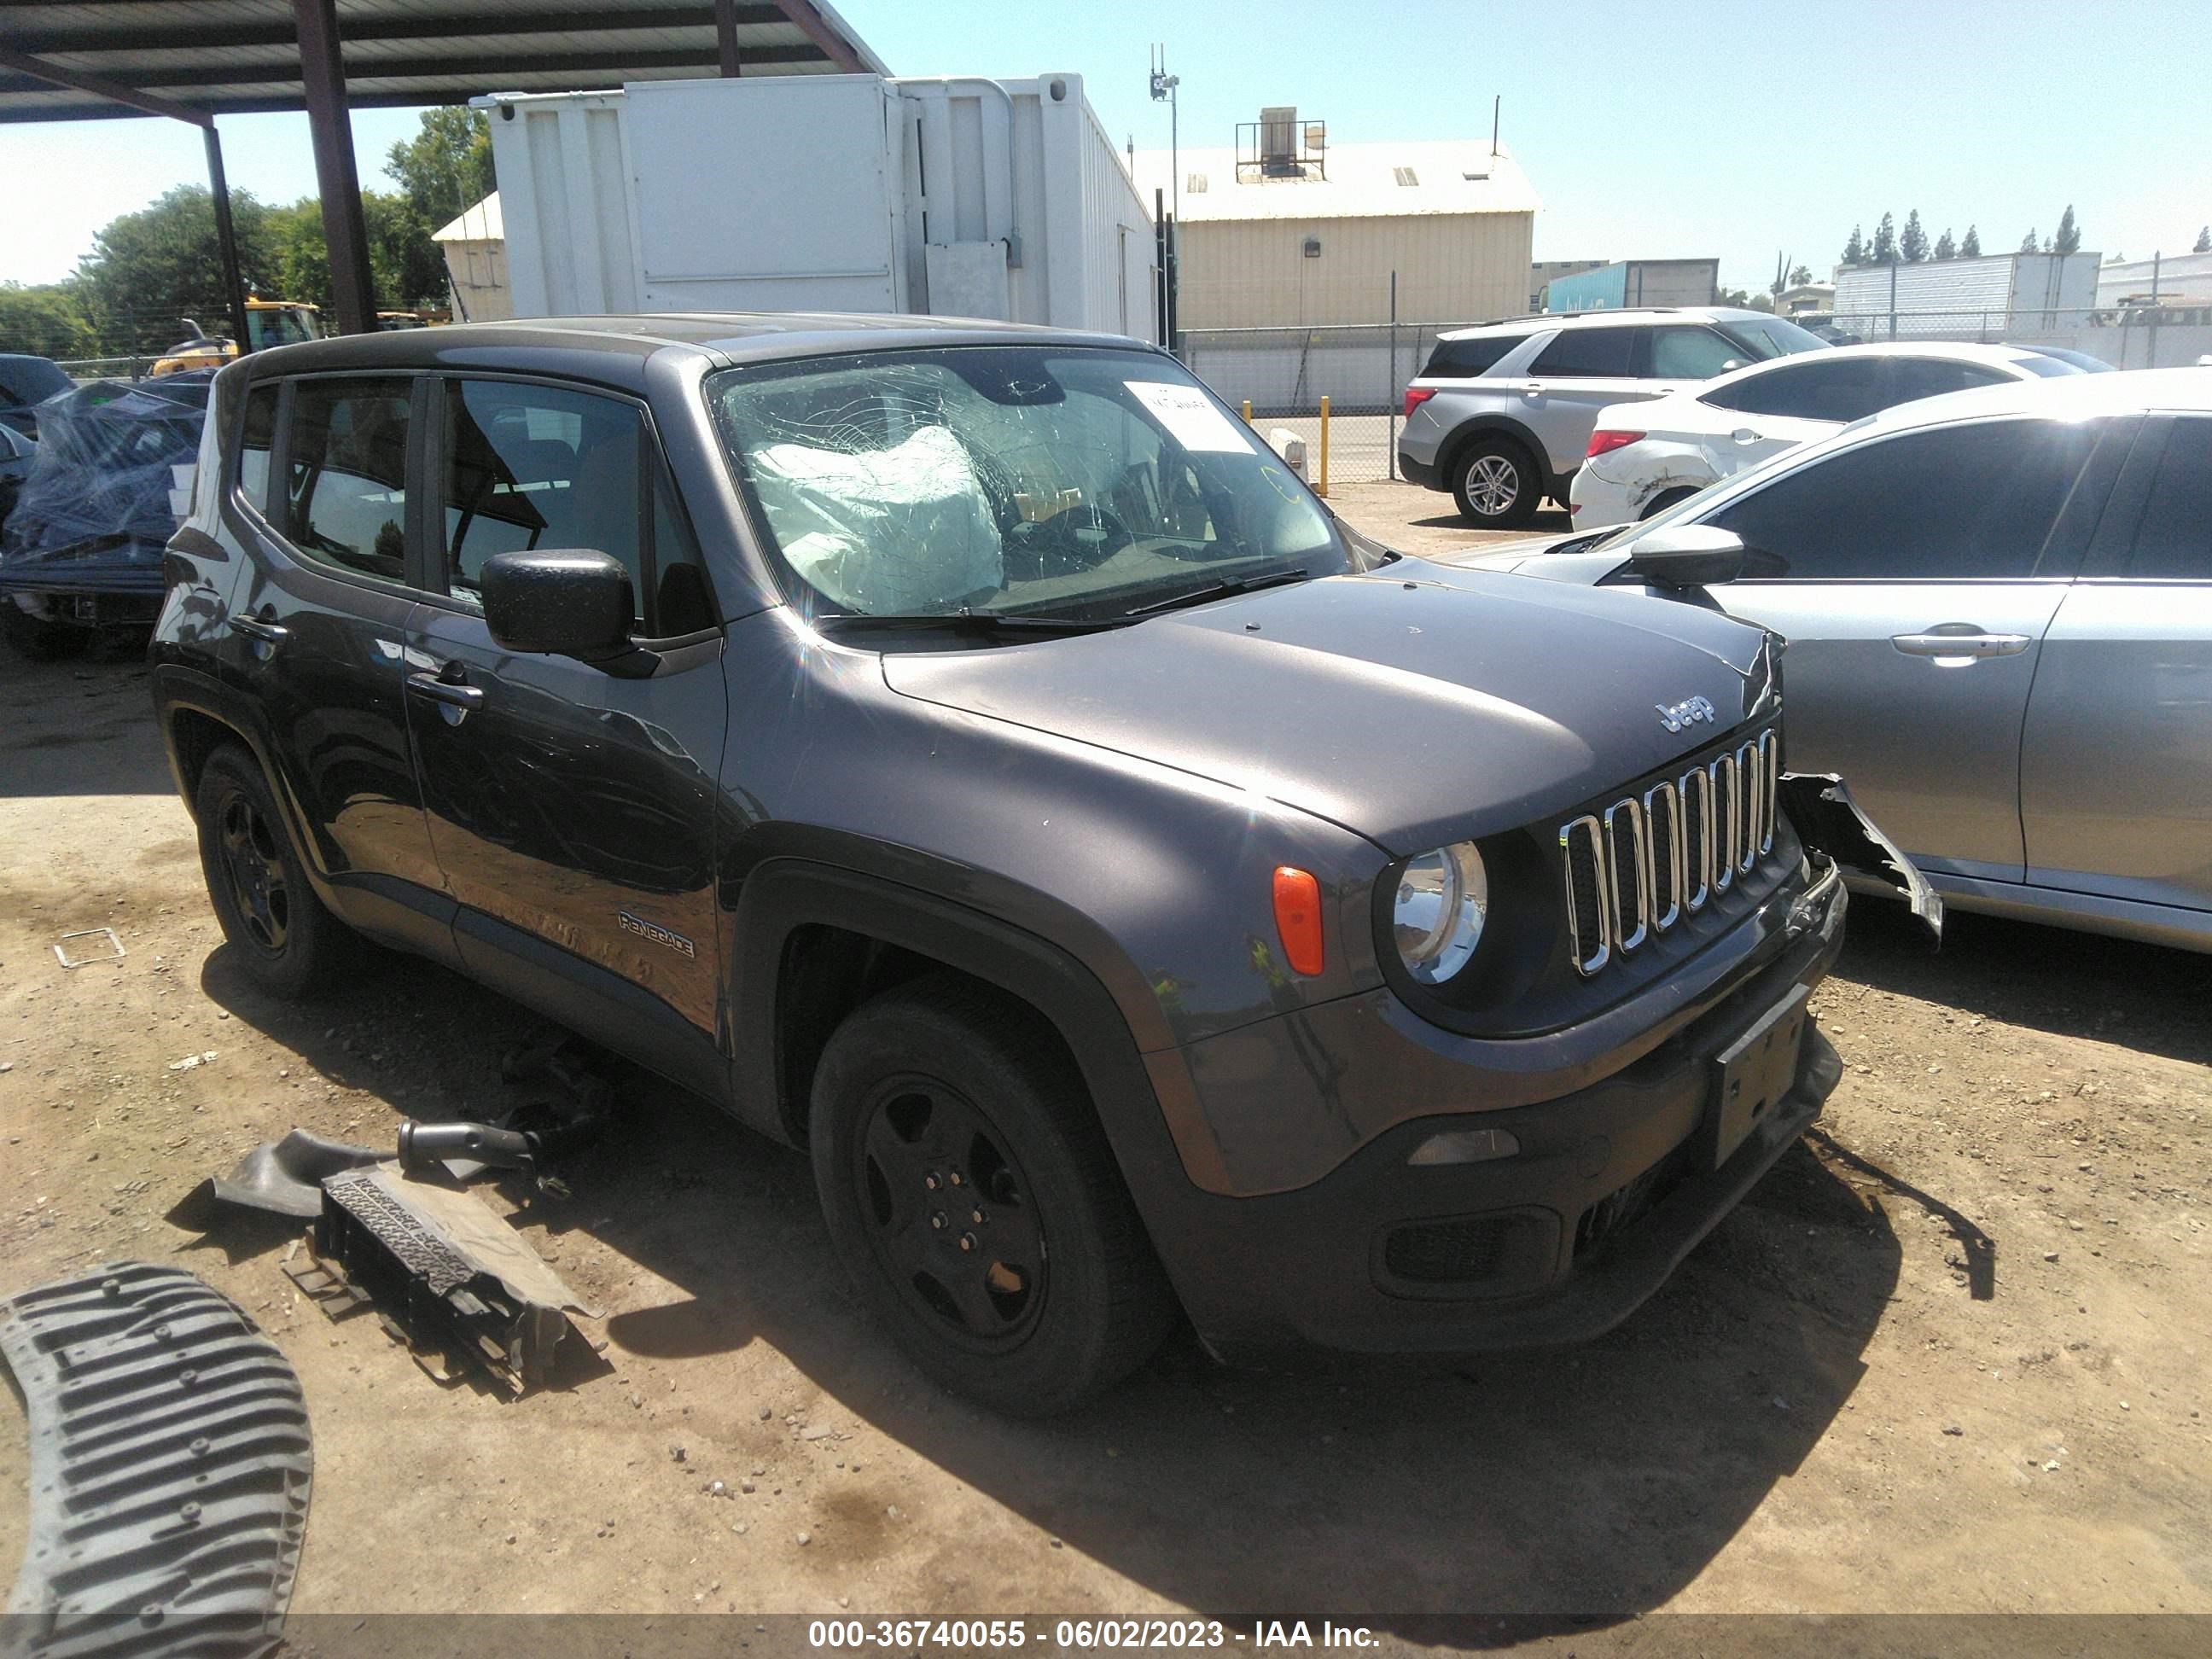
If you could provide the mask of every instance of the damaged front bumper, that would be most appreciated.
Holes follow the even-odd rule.
[[[1825,853],[1849,879],[1876,890],[1887,890],[1904,900],[1940,944],[1943,919],[1942,900],[1906,855],[1858,807],[1844,780],[1834,775],[1784,773],[1778,780],[1783,803],[1807,848]]]

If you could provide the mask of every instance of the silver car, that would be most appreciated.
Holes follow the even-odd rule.
[[[1638,586],[1759,622],[1787,636],[1791,770],[1844,773],[1856,796],[1952,905],[2212,951],[2212,369],[2180,368],[2012,383],[1898,406],[1779,457],[1635,526],[1459,556],[1457,560],[1573,583]]]
[[[1443,333],[1422,373],[1407,387],[1397,459],[1407,480],[1454,495],[1464,518],[1485,528],[1514,528],[1528,523],[1546,495],[1566,506],[1571,480],[1583,459],[1600,410],[1608,405],[1652,398],[1765,359],[1824,348],[1824,341],[1785,319],[1745,309],[1709,307],[1617,310],[1528,316]]]

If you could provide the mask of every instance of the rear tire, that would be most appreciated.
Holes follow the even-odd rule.
[[[809,1151],[831,1239],[862,1297],[918,1367],[946,1387],[1010,1415],[1042,1416],[1066,1410],[1117,1382],[1153,1354],[1175,1318],[1175,1303],[1078,1074],[1039,1037],[1033,1016],[986,991],[951,977],[929,977],[884,994],[853,1012],[831,1036],[814,1075]]]
[[[286,1001],[305,998],[328,983],[356,957],[359,939],[325,908],[310,886],[260,767],[244,748],[228,743],[215,750],[205,763],[193,798],[204,876],[218,920],[247,977],[263,990]]]
[[[1524,527],[1533,520],[1542,499],[1544,484],[1533,459],[1522,446],[1508,437],[1486,437],[1476,440],[1455,464],[1452,489],[1462,517],[1480,528],[1498,530]]]

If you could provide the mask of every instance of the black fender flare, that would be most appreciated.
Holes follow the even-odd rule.
[[[797,929],[813,924],[843,928],[943,963],[1019,999],[1052,1024],[1074,1059],[1127,1186],[1172,1282],[1183,1290],[1179,1265],[1204,1249],[1192,1203],[1201,1195],[1185,1170],[1166,1115],[1170,1109],[1196,1109],[1178,1067],[1150,1067],[1139,1037],[1154,1022],[1163,1036],[1168,1029],[1147,985],[1119,953],[1094,920],[1024,888],[1034,905],[1058,908],[1073,948],[1022,924],[940,894],[974,890],[980,878],[971,868],[935,892],[822,856],[819,846],[809,855],[779,853],[749,868],[728,920],[726,962],[730,983],[734,1110],[748,1124],[787,1143],[798,1139],[786,1115],[779,1038],[779,992],[787,942]],[[939,862],[923,855],[864,841],[862,844],[914,868]],[[1151,1008],[1152,1019],[1128,1017],[1132,994]],[[1112,954],[1103,965],[1084,959],[1103,945]],[[1154,1079],[1170,1080],[1165,1100]],[[862,839],[835,835],[837,844]]]

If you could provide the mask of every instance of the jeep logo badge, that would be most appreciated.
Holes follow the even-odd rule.
[[[1687,726],[1700,722],[1714,723],[1717,718],[1715,707],[1703,696],[1695,696],[1673,706],[1654,705],[1666,731],[1671,733],[1680,732]]]

